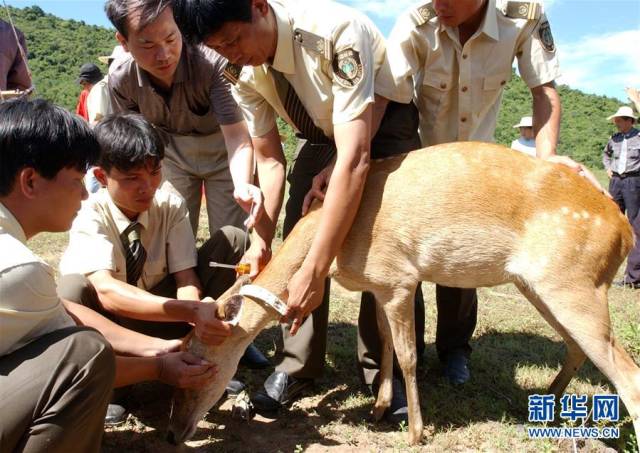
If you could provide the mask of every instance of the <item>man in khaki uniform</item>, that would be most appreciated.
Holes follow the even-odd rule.
[[[194,324],[195,334],[209,344],[219,344],[231,333],[230,325],[216,318],[216,305],[201,303],[202,298],[216,298],[235,282],[235,271],[227,269],[216,269],[209,266],[209,260],[232,264],[237,263],[243,254],[244,231],[232,226],[226,226],[219,230],[197,251],[184,200],[176,194],[158,188],[162,178],[160,168],[164,148],[159,134],[139,114],[108,117],[94,128],[102,151],[94,174],[104,188],[91,196],[83,205],[71,228],[69,244],[62,257],[60,267],[62,278],[59,291],[62,298],[88,307],[110,318],[126,328],[155,337],[176,339],[186,335]],[[111,405],[110,421],[115,422],[125,414],[124,408]]]
[[[235,83],[234,95],[247,120],[257,158],[260,184],[265,194],[265,210],[268,218],[258,228],[259,238],[253,242],[248,255],[257,263],[268,259],[284,188],[284,158],[276,125],[277,115],[289,123],[306,142],[299,151],[289,175],[290,189],[283,234],[287,235],[306,210],[305,196],[311,188],[315,175],[323,174],[314,181],[325,181],[332,170],[325,197],[320,224],[307,257],[288,285],[288,304],[293,323],[291,333],[284,329],[284,358],[253,400],[257,408],[263,410],[276,409],[292,400],[314,378],[319,377],[324,366],[328,312],[328,295],[324,283],[327,272],[351,225],[358,208],[371,156],[384,157],[418,148],[417,112],[412,105],[391,104],[378,130],[382,114],[374,115],[375,75],[385,61],[384,39],[369,19],[351,8],[332,2],[313,3],[282,0],[254,0],[240,3],[233,0],[174,0],[174,14],[185,39],[203,43],[243,68],[230,66],[227,73]],[[379,367],[379,342],[373,299],[365,296],[359,313],[359,360],[366,383],[374,386]],[[396,380],[393,385],[398,391],[386,418],[394,420],[407,418],[401,383]],[[418,287],[416,299],[418,342],[423,338],[423,301]]]
[[[180,33],[173,19],[170,3],[162,0],[108,0],[105,7],[108,17],[117,30],[116,37],[129,56],[115,62],[110,70],[109,87],[113,113],[133,112],[140,113],[161,132],[166,143],[166,158],[163,164],[164,179],[186,200],[194,235],[197,231],[203,186],[206,200],[210,235],[224,225],[242,226],[244,218],[242,211],[233,198],[248,212],[253,206],[251,223],[261,210],[262,198],[258,189],[251,184],[253,167],[251,143],[243,119],[231,95],[229,85],[222,74],[227,61],[206,47],[183,45]]]
[[[504,87],[511,78],[513,60],[517,58],[520,75],[531,89],[537,156],[568,165],[591,178],[584,168],[568,158],[555,155],[558,138],[561,111],[560,100],[553,81],[560,75],[555,46],[541,3],[494,0],[433,0],[410,10],[399,18],[387,43],[388,66],[383,69],[377,80],[378,94],[399,102],[416,102],[420,113],[420,135],[424,146],[456,141],[493,141],[499,107]],[[460,384],[469,380],[468,359],[471,349],[469,342],[475,328],[477,313],[476,290],[437,286],[438,323],[436,345],[440,357],[445,363],[445,374],[453,384]]]

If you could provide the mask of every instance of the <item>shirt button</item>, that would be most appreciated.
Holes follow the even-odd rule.
[[[440,88],[442,89],[446,89],[447,85],[447,84],[443,82],[443,83],[440,84]]]
[[[467,118],[465,117],[461,117],[460,121],[464,123],[465,122],[467,121]]]
[[[465,59],[467,59],[468,55],[466,54],[462,54],[462,58]]]
[[[500,83],[501,86],[504,86],[506,83],[505,79],[504,81],[503,79]]]
[[[461,89],[462,92],[466,92],[468,89],[468,87],[467,86],[463,86]]]

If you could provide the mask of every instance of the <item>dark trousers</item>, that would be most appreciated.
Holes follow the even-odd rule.
[[[209,267],[209,261],[213,261],[230,264],[236,264],[242,256],[243,252],[245,232],[233,226],[225,226],[214,233],[198,250],[198,262],[196,270],[202,286],[204,297],[208,296],[216,299],[235,282],[236,276],[234,269],[214,268]],[[151,336],[168,339],[179,338],[189,333],[192,327],[186,322],[163,322],[147,321],[120,316],[106,311],[100,302],[96,290],[86,277],[76,274],[63,276],[59,281],[58,292],[61,298],[84,305],[100,313],[126,328]],[[173,275],[169,275],[148,291],[153,294],[170,298],[176,298],[177,288]]]
[[[626,214],[633,227],[636,238],[636,244],[628,256],[624,280],[629,283],[636,284],[640,283],[640,245],[638,241],[640,237],[640,176],[621,177],[615,175],[610,179],[609,191],[614,200],[618,205],[622,212]]]
[[[283,359],[276,367],[276,371],[283,371],[297,378],[316,378],[321,376],[324,367],[329,310],[329,298],[330,286],[327,278],[322,303],[304,322],[295,337],[290,335],[287,328],[283,325]],[[334,144],[317,145],[306,142],[299,151],[288,176],[290,186],[283,231],[285,239],[300,218],[303,199],[311,187],[313,177],[332,162],[336,152]],[[373,158],[387,157],[420,148],[420,142],[417,133],[418,116],[414,105],[390,103],[377,135],[373,139],[371,149]],[[362,295],[358,326],[358,357],[360,374],[366,384],[372,384],[379,371],[381,345],[378,330],[373,296],[367,292]],[[419,286],[414,302],[416,323],[416,333],[418,352],[422,353],[424,349],[424,303]]]
[[[627,265],[625,275],[625,282],[633,284],[640,284],[640,213],[638,213],[635,218],[632,224],[636,241],[635,246],[631,251],[627,259]]]
[[[100,450],[105,413],[112,392],[115,373],[115,364],[113,351],[104,337],[92,329],[81,327],[68,327],[45,335],[0,358],[0,452],[96,452]]]

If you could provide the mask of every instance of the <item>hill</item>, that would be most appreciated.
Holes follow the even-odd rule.
[[[32,73],[38,96],[51,100],[71,110],[75,109],[80,87],[76,82],[81,65],[88,62],[96,63],[104,73],[107,67],[98,61],[99,55],[109,55],[117,43],[112,29],[87,24],[82,21],[65,20],[46,13],[38,5],[20,9],[9,7],[13,21],[24,33],[27,41],[29,66]],[[0,18],[8,21],[5,8],[0,8]],[[96,3],[96,7],[102,7]]]
[[[80,66],[87,62],[95,62],[106,72],[106,67],[98,62],[97,56],[109,54],[116,43],[112,29],[86,24],[82,21],[65,20],[44,12],[41,8],[34,6],[21,9],[9,7],[14,21],[24,33],[27,39],[29,62],[37,89],[37,95],[49,99],[70,109],[74,109],[80,88],[75,82]],[[562,99],[563,111],[559,153],[569,155],[590,166],[601,168],[601,155],[608,138],[615,130],[612,124],[606,121],[606,117],[615,111],[620,103],[616,99],[582,93],[566,86],[560,86],[559,90]],[[518,135],[518,130],[511,128],[522,116],[531,114],[531,98],[530,91],[519,77],[515,75],[506,87],[495,140],[508,146]],[[6,19],[6,11],[1,9],[0,18]]]

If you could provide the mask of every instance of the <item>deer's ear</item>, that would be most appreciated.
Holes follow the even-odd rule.
[[[244,300],[243,296],[237,295],[233,295],[221,301],[218,301],[217,314],[218,318],[233,325],[237,324],[240,318],[241,313]]]

